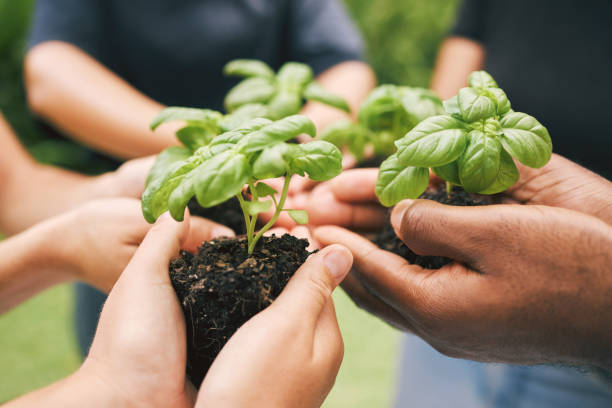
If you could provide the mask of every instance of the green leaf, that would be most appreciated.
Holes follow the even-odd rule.
[[[308,65],[294,62],[288,62],[281,67],[276,76],[277,81],[286,85],[289,86],[300,94],[302,93],[303,88],[313,80],[314,75],[312,70]]]
[[[188,148],[175,146],[166,149],[157,156],[153,165],[148,174],[145,184],[146,187],[152,180],[160,178],[167,172],[173,170],[169,170],[170,166],[177,162],[181,162],[191,156],[192,152]]]
[[[404,199],[409,198],[417,198],[426,190],[429,183],[429,173],[427,168],[422,168],[402,165],[396,155],[390,155],[381,165],[379,171],[375,189],[375,192],[380,202],[385,206],[392,206]]]
[[[453,117],[444,115],[434,116],[424,120],[402,138],[395,142],[398,149],[398,154],[399,160],[404,166],[427,167],[437,167],[442,166],[455,160],[463,153],[467,140],[467,135],[463,124]]]
[[[479,89],[492,88],[497,88],[498,86],[496,82],[491,75],[486,72],[487,71],[474,71],[469,75],[468,80],[469,86],[475,88]]]
[[[270,101],[268,104],[268,114],[271,119],[278,120],[299,113],[303,105],[301,93],[297,91],[279,90],[276,94]]]
[[[346,112],[350,112],[350,108],[348,104],[345,99],[341,97],[322,88],[317,82],[312,82],[304,89],[303,96],[305,99],[319,102],[335,107]]]
[[[469,141],[465,151],[457,162],[461,184],[466,191],[471,192],[477,192],[483,190],[492,183],[496,178],[500,168],[500,156],[502,148],[501,144],[496,138],[490,137],[478,130],[473,130],[469,135]]]
[[[291,210],[285,210],[294,221],[299,224],[302,225],[308,224],[309,217],[307,212],[303,210],[293,210],[289,209]]]
[[[253,177],[258,180],[280,177],[288,173],[289,167],[286,158],[291,150],[296,146],[281,142],[266,148],[260,154],[253,163]]]
[[[534,118],[524,113],[516,112],[511,112],[504,116],[500,121],[503,133],[501,138],[501,142],[505,150],[522,163],[533,168],[539,168],[545,165],[550,159],[552,152],[552,143],[547,129],[543,126]]]
[[[359,122],[365,127],[375,132],[384,130],[405,133],[410,127],[409,118],[400,100],[400,94],[396,85],[381,85],[373,90],[366,99],[362,105],[359,112]]]
[[[477,193],[484,194],[496,194],[505,191],[516,183],[519,179],[519,172],[511,156],[506,151],[502,150],[500,158],[500,168],[496,178],[491,185]]]
[[[244,206],[248,215],[254,216],[260,213],[268,212],[272,206],[272,201],[267,200],[265,201],[245,201]]]
[[[435,167],[432,169],[434,173],[444,180],[449,182],[455,185],[461,185],[461,182],[459,178],[459,173],[457,161],[454,161],[450,163],[443,166]]]
[[[472,88],[462,88],[459,92],[457,98],[459,108],[463,119],[469,122],[473,122],[490,117],[495,115],[496,111],[496,106],[492,99],[481,92]]]
[[[245,59],[238,59],[229,62],[224,66],[223,73],[227,76],[256,77],[274,78],[274,71],[265,63],[259,60]]]
[[[295,146],[294,155],[291,159],[289,164],[292,172],[303,176],[305,172],[309,175],[310,179],[317,181],[323,181],[328,180],[340,174],[342,167],[342,155],[338,148],[332,144],[328,142],[316,140],[308,143]]]
[[[180,120],[194,123],[204,127],[209,127],[216,128],[217,124],[221,119],[223,115],[216,111],[206,109],[202,109],[179,107],[169,107],[162,110],[151,122],[150,127],[153,130],[163,123],[173,121],[178,121]]]
[[[304,133],[308,134],[312,137],[316,137],[316,128],[313,122],[305,116],[297,115],[293,115],[269,124],[254,132],[248,134],[238,142],[237,148],[244,153],[250,153],[258,151],[277,143],[286,141]]]
[[[231,113],[224,116],[222,120],[219,122],[219,126],[222,132],[230,131],[235,129],[255,118],[264,118],[268,117],[269,113],[268,107],[262,104],[248,104],[241,106]]]
[[[246,135],[253,132],[258,130],[269,124],[274,123],[268,119],[260,118],[256,118],[242,124],[236,128],[230,131],[224,133],[214,138],[210,145],[212,146],[224,144],[228,143],[231,144],[236,144]]]
[[[265,183],[260,181],[256,184],[255,188],[258,196],[261,197],[269,196],[273,196],[279,192],[273,188]]]
[[[197,126],[187,126],[182,128],[176,132],[177,139],[192,151],[196,150],[201,147],[209,144],[212,139],[213,135],[205,128]]]
[[[331,143],[335,145],[340,148],[347,146],[352,135],[355,131],[358,125],[349,120],[342,120],[331,125],[327,127],[324,131],[319,134],[318,139],[326,141]]]
[[[243,80],[227,93],[224,103],[227,111],[231,112],[243,105],[248,104],[266,104],[273,97],[276,92],[276,87],[274,83],[271,79],[259,77],[254,77]]]
[[[501,116],[507,113],[511,110],[511,105],[509,100],[505,92],[500,88],[486,88],[486,94],[495,102],[497,115]]]
[[[458,96],[454,96],[444,101],[443,104],[445,111],[450,115],[461,115],[461,112],[459,108],[458,101]]]
[[[446,113],[444,109],[441,101],[435,94],[435,93],[428,89],[404,86],[399,88],[400,100],[403,107],[409,116],[413,126],[425,119],[432,116],[441,115]]]
[[[205,163],[196,170],[194,190],[198,203],[205,208],[211,207],[221,203],[241,192],[250,175],[250,169],[248,158],[242,154],[238,154],[233,151],[227,151],[214,157]]]
[[[197,157],[191,157],[174,163],[166,168],[164,173],[151,180],[147,186],[142,196],[141,204],[144,217],[149,223],[153,223],[162,214],[168,210],[168,200],[171,193],[182,181],[187,174],[201,163],[201,158]]]

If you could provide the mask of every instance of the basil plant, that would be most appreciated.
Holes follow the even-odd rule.
[[[315,137],[317,131],[312,121],[304,116],[294,115],[277,121],[261,118],[251,120],[230,131],[225,132],[213,137],[200,130],[216,126],[217,115],[206,110],[183,110],[164,111],[162,117],[157,117],[152,127],[169,120],[187,120],[189,131],[183,132],[184,147],[171,147],[162,152],[157,158],[146,180],[146,187],[142,197],[142,212],[148,222],[152,223],[167,210],[175,220],[182,221],[187,204],[194,195],[202,207],[213,207],[235,196],[239,200],[247,228],[248,250],[251,254],[260,237],[274,225],[282,211],[286,211],[297,223],[304,224],[308,222],[308,215],[303,211],[284,208],[292,175],[308,175],[312,180],[325,181],[340,174],[342,157],[337,147],[325,141],[314,141],[303,144],[286,143],[303,132]],[[270,210],[274,206],[273,217],[256,234],[255,229],[258,214]],[[260,180],[285,176],[283,188],[277,199],[277,191]],[[246,185],[247,194],[242,194]]]
[[[320,139],[328,141],[339,147],[346,147],[359,160],[363,160],[367,146],[371,146],[376,156],[388,156],[394,153],[396,149],[394,142],[424,119],[444,112],[442,103],[432,91],[426,89],[391,85],[381,85],[373,90],[361,106],[357,123],[346,121],[339,122],[330,126],[321,134]]]
[[[457,95],[444,102],[445,114],[429,117],[421,122],[395,143],[397,151],[381,164],[376,187],[376,194],[382,205],[391,206],[406,198],[418,198],[429,185],[429,169],[447,182],[447,192],[455,185],[462,186],[468,193],[493,194],[501,192],[512,186],[519,179],[519,173],[514,163],[514,159],[529,167],[540,168],[548,162],[552,153],[552,143],[547,129],[530,115],[513,111],[506,94],[486,71],[475,71],[469,77],[469,87],[462,88]]]
[[[243,118],[265,117],[274,120],[296,114],[302,109],[304,99],[321,102],[349,113],[350,108],[344,99],[322,88],[314,79],[313,71],[308,65],[295,62],[285,63],[276,74],[266,63],[256,60],[240,59],[229,62],[224,68],[224,73],[229,76],[243,77],[243,80],[230,90],[226,97],[224,102],[226,110],[234,117]]]

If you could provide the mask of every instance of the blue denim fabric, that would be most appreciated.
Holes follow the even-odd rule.
[[[106,299],[106,295],[97,289],[82,283],[77,283],[75,286],[75,312],[74,316],[75,320],[76,333],[80,350],[83,356],[87,355],[89,348],[94,337],[98,322],[99,317],[104,303]]]
[[[402,341],[402,352],[395,407],[400,408],[456,408],[612,408],[612,383],[599,376],[564,367],[538,366],[529,367],[498,364],[487,364],[449,358],[440,354],[416,336],[406,335]]]

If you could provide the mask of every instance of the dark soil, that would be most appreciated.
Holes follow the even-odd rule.
[[[386,159],[386,156],[374,156],[367,158],[357,163],[355,167],[358,168],[376,168],[380,167],[381,163]]]
[[[408,260],[411,264],[415,264],[427,269],[438,269],[447,264],[451,263],[453,259],[439,256],[424,256],[418,255],[413,252],[398,238],[389,222],[387,222],[383,228],[377,235],[374,242],[381,248],[399,255]],[[487,205],[491,204],[490,199],[483,197],[477,197],[455,186],[450,196],[446,193],[446,189],[443,187],[433,191],[427,191],[418,198],[433,200],[443,204],[459,206],[474,206]]]
[[[234,197],[218,205],[208,208],[204,208],[200,206],[194,197],[189,201],[188,206],[191,215],[203,217],[231,228],[237,235],[246,234],[246,226],[243,213],[240,206],[238,199]]]
[[[172,283],[181,303],[186,320],[188,349],[187,364],[187,373],[193,384],[199,387],[212,362],[225,344],[238,328],[253,316],[268,306],[280,293],[296,270],[301,266],[310,254],[307,250],[308,241],[285,234],[281,237],[262,237],[252,255],[248,256],[246,238],[226,238],[205,242],[198,250],[197,255],[182,251],[181,256],[170,263],[170,275]]]

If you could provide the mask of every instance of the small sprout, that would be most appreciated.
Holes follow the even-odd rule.
[[[417,198],[427,189],[430,169],[447,182],[447,192],[454,185],[462,186],[468,193],[493,194],[501,192],[512,186],[520,176],[512,158],[530,167],[539,168],[549,162],[552,152],[552,143],[547,129],[534,118],[524,113],[514,112],[504,91],[498,87],[493,78],[484,71],[472,72],[469,78],[469,87],[462,88],[457,95],[444,102],[446,113],[426,118],[395,143],[398,151],[381,164],[375,192],[383,205],[391,206],[406,198]]]
[[[247,227],[248,250],[251,254],[260,237],[273,226],[282,211],[286,211],[297,223],[307,223],[308,217],[304,211],[284,208],[292,175],[309,175],[313,180],[322,181],[333,178],[340,173],[342,157],[337,147],[325,141],[315,141],[301,145],[285,143],[303,132],[315,137],[316,130],[311,120],[303,116],[295,115],[274,122],[266,119],[254,119],[233,130],[212,138],[195,150],[184,147],[171,147],[159,155],[149,174],[142,200],[142,208],[145,219],[152,223],[163,213],[169,210],[172,217],[181,222],[188,202],[194,195],[201,206],[210,207],[221,203],[232,197],[238,197]],[[280,176],[285,176],[283,188],[277,200],[277,191],[260,180]],[[258,214],[270,211],[274,207],[274,215],[256,234],[255,229]],[[243,191],[246,185],[249,198],[244,198]]]
[[[425,118],[445,113],[441,102],[432,91],[425,89],[391,85],[381,85],[373,90],[360,108],[358,124],[347,121],[340,122],[329,127],[321,134],[320,139],[328,141],[341,148],[346,147],[359,161],[364,158],[366,147],[371,146],[377,156],[389,156],[396,151],[395,142]]]
[[[344,99],[326,90],[314,81],[314,76],[311,68],[303,63],[289,62],[283,65],[276,75],[270,67],[261,61],[251,60],[236,60],[227,64],[224,70],[225,75],[239,76],[245,78],[229,92],[225,99],[225,108],[231,114],[236,114],[241,110],[242,116],[253,115],[253,111],[257,109],[257,115],[249,118],[260,117],[266,117],[272,119],[279,119],[299,113],[303,105],[304,99],[320,102],[347,112],[351,110]],[[246,107],[257,104],[257,108],[246,108]]]

